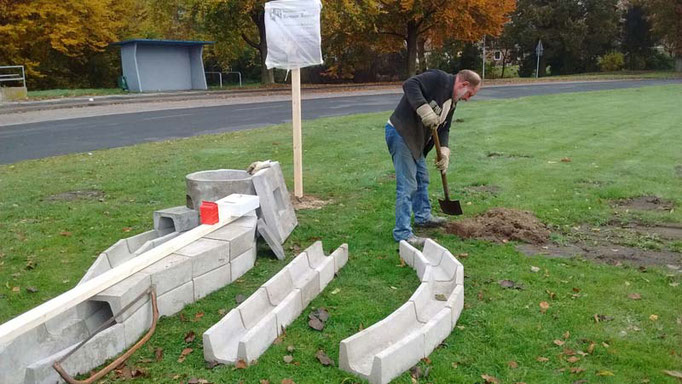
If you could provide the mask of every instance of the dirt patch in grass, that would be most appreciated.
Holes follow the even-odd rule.
[[[100,190],[96,189],[84,189],[82,190],[76,190],[68,191],[48,196],[43,200],[50,201],[65,201],[88,200],[103,200],[105,196],[104,192]]]
[[[674,202],[660,198],[656,196],[640,196],[640,197],[618,200],[613,202],[613,206],[620,209],[631,210],[671,210],[674,206]]]
[[[519,154],[507,154],[500,152],[488,152],[486,157],[493,158],[499,157],[506,158],[532,158],[532,156],[531,155]]]
[[[450,223],[446,226],[446,232],[464,238],[475,238],[489,240],[497,242],[506,242],[511,240],[534,244],[546,244],[549,240],[550,232],[545,225],[530,212],[498,207],[490,210],[479,216]]]
[[[577,256],[614,265],[625,263],[643,266],[645,265],[676,266],[682,265],[682,253],[677,252],[670,248],[670,242],[682,240],[682,225],[663,223],[648,226],[640,223],[621,224],[614,222],[602,227],[592,227],[585,225],[574,227],[566,235],[568,245],[550,244],[543,245],[525,244],[516,245],[516,249],[529,256],[542,255],[550,257],[570,257]]]
[[[313,209],[315,210],[320,209],[332,202],[332,200],[324,200],[317,197],[313,195],[305,195],[300,198],[291,195],[291,201],[293,206],[295,210],[300,210]]]

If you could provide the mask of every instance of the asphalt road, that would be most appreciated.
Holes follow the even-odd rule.
[[[123,146],[146,142],[214,133],[241,130],[292,121],[290,101],[256,103],[120,114],[4,126],[0,126],[0,164],[8,164],[23,160]],[[477,100],[515,98],[526,96],[629,88],[669,84],[682,84],[682,80],[628,80],[624,81],[565,83],[484,87],[472,101]],[[302,104],[302,117],[306,119],[393,110],[402,94],[383,94],[379,95],[348,96],[305,100]]]

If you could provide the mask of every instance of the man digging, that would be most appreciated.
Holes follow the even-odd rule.
[[[442,173],[446,173],[449,163],[450,151],[448,146],[449,132],[457,101],[462,100],[467,101],[477,93],[481,85],[481,80],[478,74],[469,70],[461,70],[455,76],[439,70],[430,70],[407,79],[403,85],[404,94],[385,127],[385,138],[392,159],[396,174],[396,204],[395,211],[396,221],[392,236],[397,241],[406,240],[414,246],[422,247],[425,239],[414,235],[411,226],[411,217],[414,212],[416,227],[430,227],[443,226],[448,221],[444,218],[432,215],[428,194],[429,175],[426,166],[425,157],[434,146],[431,130],[436,127],[440,141],[442,157],[440,161],[435,160],[435,165]]]

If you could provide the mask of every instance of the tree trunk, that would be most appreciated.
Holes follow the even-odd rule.
[[[261,83],[265,85],[270,84],[274,84],[274,69],[267,69],[265,62],[267,55],[267,42],[264,18],[265,16],[264,10],[260,10],[257,14],[252,14],[252,19],[258,28],[259,34],[259,45],[258,49],[260,54],[261,70]]]
[[[682,72],[682,55],[678,55],[675,59],[675,71],[678,72]]]
[[[407,37],[406,41],[407,45],[407,76],[410,77],[414,76],[416,73],[417,44],[418,38],[418,27],[414,21],[410,21],[407,25]]]
[[[506,68],[507,54],[502,54],[502,63],[501,78],[504,79],[505,71]]]
[[[427,69],[427,65],[425,57],[425,46],[426,40],[421,38],[419,39],[418,40],[418,46],[417,44],[418,50],[418,61],[419,63],[418,68],[421,73]]]

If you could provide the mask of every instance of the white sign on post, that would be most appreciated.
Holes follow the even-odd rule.
[[[294,164],[294,195],[299,198],[303,196],[302,171],[302,144],[301,121],[300,82],[300,68],[322,64],[320,24],[320,13],[322,5],[320,0],[278,0],[265,3],[265,19],[266,35],[268,50],[266,60],[267,69],[274,68],[292,70],[292,113]]]

